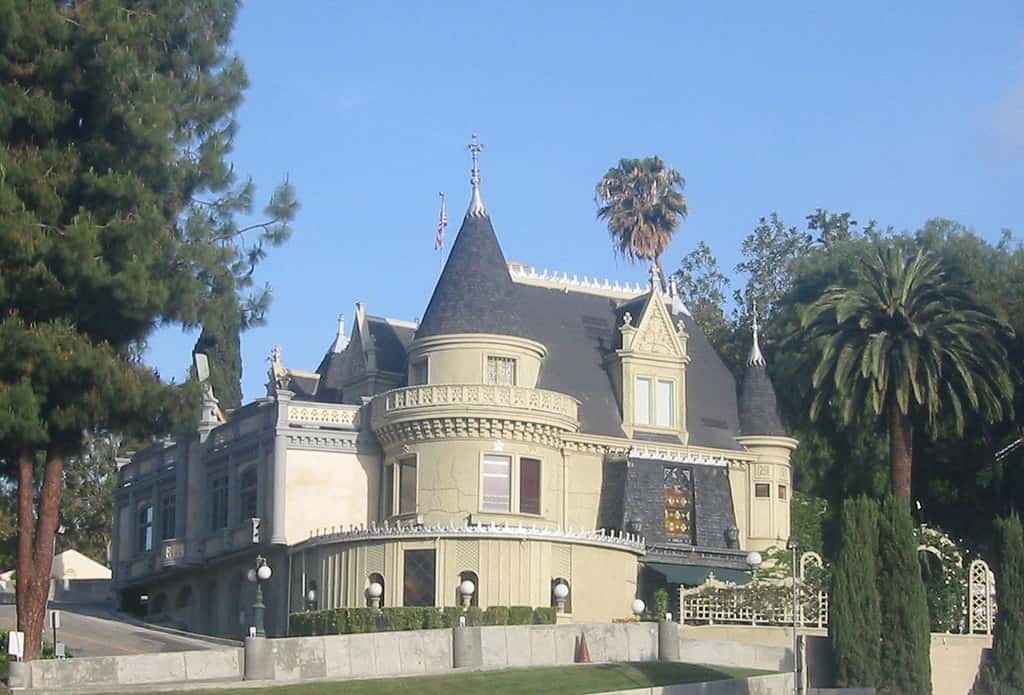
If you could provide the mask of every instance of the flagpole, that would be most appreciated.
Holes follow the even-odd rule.
[[[435,246],[439,249],[439,274],[443,271],[444,263],[445,229],[447,225],[447,220],[445,206],[445,199],[446,197],[444,192],[439,192],[440,202],[440,213]]]

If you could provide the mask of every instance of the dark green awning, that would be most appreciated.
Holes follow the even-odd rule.
[[[657,563],[644,563],[645,566],[663,575],[669,584],[680,584],[690,586],[701,586],[707,579],[710,574],[714,574],[715,580],[739,584],[745,584],[751,581],[751,575],[746,572],[729,568]]]

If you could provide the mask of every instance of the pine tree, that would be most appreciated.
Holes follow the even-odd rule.
[[[912,518],[905,504],[890,494],[883,502],[880,515],[878,550],[880,570],[878,579],[881,602],[882,629],[881,674],[878,693],[888,695],[926,695],[932,692],[931,681],[930,649],[931,645],[930,622],[924,584],[921,575]]]
[[[230,277],[226,277],[215,283],[213,294],[202,322],[203,328],[192,352],[206,354],[209,359],[210,374],[209,381],[221,407],[228,410],[238,408],[242,399],[241,379],[242,375],[241,343],[242,319],[235,289]]]
[[[252,267],[264,256],[264,246],[284,242],[297,205],[287,181],[271,197],[266,220],[240,230],[235,217],[252,211],[253,182],[239,182],[228,158],[237,126],[234,116],[247,81],[241,61],[228,51],[238,5],[237,0],[199,0],[187,3],[140,0],[46,3],[0,0],[0,381],[0,465],[17,475],[18,530],[16,567],[18,628],[25,632],[25,659],[39,657],[55,531],[65,482],[64,465],[75,466],[89,430],[147,437],[168,425],[181,390],[168,387],[139,358],[152,327],[170,323],[196,327],[208,312],[217,278],[232,277],[237,293],[252,286]],[[268,298],[265,290],[237,302],[242,311],[263,312]]]
[[[879,681],[881,620],[877,562],[878,508],[874,501],[864,496],[845,501],[842,510],[838,552],[834,566],[830,602],[829,634],[832,644],[836,684],[841,687],[875,687]]]
[[[985,675],[991,692],[995,695],[1006,695],[1024,693],[1024,528],[1018,515],[997,520],[996,527],[998,538],[995,574],[998,606],[991,657]]]

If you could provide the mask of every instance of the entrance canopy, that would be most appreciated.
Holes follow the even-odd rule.
[[[645,567],[649,568],[663,575],[668,583],[692,586],[700,586],[707,580],[709,575],[713,574],[716,580],[738,584],[745,584],[751,581],[751,575],[743,571],[729,568],[671,564],[661,563],[644,563]]]

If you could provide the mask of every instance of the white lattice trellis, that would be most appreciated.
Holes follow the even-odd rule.
[[[980,559],[976,559],[969,565],[968,586],[969,598],[968,602],[969,620],[969,632],[974,633],[991,634],[996,611],[994,578],[986,562]]]

